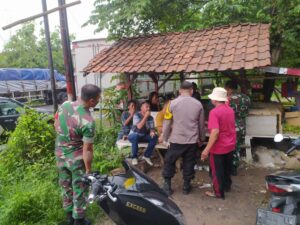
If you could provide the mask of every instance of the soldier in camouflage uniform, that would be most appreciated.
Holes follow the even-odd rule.
[[[237,175],[237,168],[239,165],[239,163],[240,149],[245,137],[246,133],[246,118],[248,114],[248,110],[250,106],[251,102],[250,98],[246,95],[237,91],[238,86],[236,81],[232,80],[226,82],[225,87],[227,91],[229,100],[228,103],[234,111],[235,113],[235,122],[237,138],[236,148],[233,155],[233,160],[232,175]]]
[[[88,84],[83,86],[81,92],[81,101],[71,102],[67,101],[62,104],[55,115],[55,129],[57,133],[55,148],[55,152],[59,176],[59,185],[61,186],[63,194],[63,207],[67,214],[68,220],[68,224],[80,225],[91,224],[85,217],[87,186],[81,181],[81,177],[86,173],[90,173],[93,154],[93,141],[95,130],[95,122],[89,110],[89,108],[96,106],[99,101],[101,89],[94,85]]]

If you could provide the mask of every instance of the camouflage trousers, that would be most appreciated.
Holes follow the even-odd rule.
[[[237,134],[236,139],[236,147],[234,151],[233,152],[233,166],[237,168],[239,166],[240,156],[240,152],[241,146],[244,141],[244,136],[243,134],[244,132],[237,131],[236,136]]]
[[[85,173],[85,166],[83,160],[77,160],[71,157],[70,158],[66,157],[62,158],[56,156],[59,176],[59,184],[62,188],[63,202],[63,207],[66,212],[72,212],[72,218],[77,219],[84,218],[86,209],[86,200],[88,192],[88,187],[80,180]]]

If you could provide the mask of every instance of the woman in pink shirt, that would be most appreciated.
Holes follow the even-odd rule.
[[[203,151],[201,157],[202,161],[203,160],[207,159],[209,154],[211,174],[213,185],[214,193],[210,192],[206,192],[206,195],[210,196],[224,199],[225,197],[224,192],[230,190],[232,181],[230,177],[233,155],[233,150],[235,149],[236,139],[235,120],[234,116],[234,112],[232,108],[226,104],[227,98],[227,93],[225,89],[217,86],[209,96],[215,108],[210,111],[209,116],[208,124],[208,128],[210,135],[208,143],[206,147]]]

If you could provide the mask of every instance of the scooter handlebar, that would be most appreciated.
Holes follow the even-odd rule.
[[[103,190],[102,184],[99,181],[95,180],[97,181],[93,182],[91,186],[92,186],[91,191],[91,192],[88,197],[88,202],[91,203],[95,200],[96,197],[99,193],[99,191]]]
[[[81,179],[81,181],[88,185],[89,185],[94,182],[95,182],[96,178],[96,175],[92,174],[88,174],[84,175]]]
[[[294,145],[289,149],[288,150],[286,153],[286,155],[288,155],[296,149],[297,147],[298,146]]]
[[[104,186],[104,188],[107,188],[107,192],[106,192],[108,197],[109,197],[111,201],[116,202],[117,200],[117,198],[112,196],[111,194],[113,191],[113,187],[111,186]]]
[[[94,174],[88,174],[84,176],[83,176],[81,180],[88,185],[91,185],[91,191],[88,198],[88,202],[92,203],[102,191],[102,194],[106,194],[112,202],[116,202],[117,200],[117,198],[112,196],[112,194],[115,190],[116,186],[112,186],[112,185],[108,183],[106,184],[102,184],[102,182],[101,177],[97,176]],[[105,180],[105,177],[104,178]]]

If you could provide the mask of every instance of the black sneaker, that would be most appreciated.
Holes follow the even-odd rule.
[[[224,190],[226,192],[230,192],[231,191],[231,187],[225,187]]]
[[[171,180],[167,179],[165,179],[162,189],[166,192],[168,196],[172,195],[173,193],[173,191],[171,187]]]
[[[188,195],[191,191],[192,190],[192,186],[191,186],[190,182],[185,181],[183,187],[183,192],[181,192],[185,195]]]
[[[232,176],[237,176],[237,167],[236,166],[232,166],[231,173]]]
[[[67,212],[67,224],[69,225],[73,225],[74,223],[74,218],[72,216],[72,212]]]

